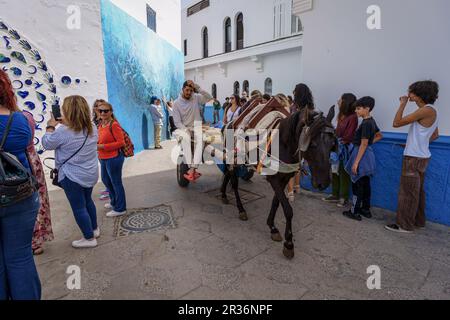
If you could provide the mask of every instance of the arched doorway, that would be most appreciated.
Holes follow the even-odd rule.
[[[265,81],[265,94],[267,94],[272,95],[273,89],[273,82],[271,78],[267,78]]]
[[[227,53],[232,51],[232,29],[231,20],[228,16],[225,21],[224,28],[224,52]]]
[[[249,81],[245,80],[243,83],[243,92],[246,92],[248,97],[249,95],[250,97],[250,94]]]
[[[234,88],[233,93],[237,95],[240,95],[240,84],[237,80],[234,84]]]
[[[209,50],[208,45],[209,47],[209,41],[208,28],[206,27],[204,27],[202,33],[203,52],[203,58],[207,58],[209,55]]]
[[[214,83],[212,86],[211,94],[215,100],[216,98],[217,100],[217,85]]]
[[[236,41],[236,50],[240,50],[244,48],[244,18],[242,13],[240,13],[237,15],[236,22],[236,36],[237,34]]]

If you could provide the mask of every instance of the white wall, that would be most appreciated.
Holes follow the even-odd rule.
[[[304,34],[303,79],[312,88],[319,107],[325,109],[334,104],[343,92],[353,92],[359,96],[372,95],[377,101],[375,116],[382,130],[393,132],[392,121],[398,106],[398,97],[406,93],[409,84],[418,80],[432,79],[440,83],[441,90],[440,99],[436,105],[440,112],[440,127],[442,135],[450,135],[450,117],[450,0],[377,0],[341,0],[337,1],[315,0],[313,10],[301,16],[305,30]],[[375,3],[381,7],[382,30],[369,31],[366,25],[368,7]],[[411,105],[407,111],[413,111],[415,106]]]
[[[2,0],[0,4],[0,18],[13,28],[17,30],[21,36],[29,41],[41,54],[43,59],[54,74],[58,89],[60,89],[58,93],[62,97],[73,94],[79,94],[84,96],[91,102],[100,97],[107,98],[107,88],[105,78],[105,71],[100,12],[100,2],[96,0],[62,0],[28,1]],[[68,18],[67,9],[69,5],[78,5],[81,10],[81,30],[69,30],[66,23]],[[66,89],[62,88],[60,80],[63,75],[68,75],[74,78],[80,77],[88,82],[78,86],[74,85]],[[30,60],[29,55],[25,53],[26,57]],[[2,40],[2,50],[4,45]],[[45,93],[50,96],[49,92]]]
[[[152,9],[156,11],[157,15],[157,34],[164,39],[180,50],[181,50],[181,44],[180,40],[181,34],[181,4],[180,0],[110,0],[116,5],[145,25],[147,25],[147,13],[146,4],[149,4]]]
[[[301,66],[301,49],[265,56],[264,59],[264,72],[260,73],[255,70],[255,64],[249,59],[239,60],[229,64],[227,70],[227,77],[221,74],[217,66],[205,67],[203,80],[194,70],[186,70],[186,79],[192,79],[210,93],[214,82],[217,86],[218,99],[223,103],[226,97],[232,95],[235,81],[239,81],[242,92],[244,80],[249,81],[250,87],[250,91],[255,90],[259,90],[264,93],[264,86],[266,78],[270,77],[273,81],[273,94],[283,93],[287,95],[292,95],[295,85],[300,82]]]
[[[202,31],[205,26],[208,28],[209,36],[209,56],[224,53],[224,26],[226,18],[230,17],[232,21],[232,49],[236,50],[236,18],[239,12],[242,12],[244,17],[244,46],[247,47],[270,41],[274,39],[274,5],[283,1],[286,5],[286,19],[287,30],[290,31],[290,8],[291,0],[210,0],[210,6],[195,14],[187,17],[187,8],[183,8],[181,17],[182,25],[182,41],[188,39],[188,54],[185,61],[189,61],[202,58]]]
[[[53,75],[57,91],[57,95],[62,99],[70,95],[80,95],[85,97],[90,105],[98,98],[108,99],[105,72],[100,10],[100,2],[96,0],[62,0],[28,1],[1,0],[0,5],[0,19],[19,33],[22,39],[26,40],[32,45],[33,49],[37,49]],[[19,106],[23,109],[28,110],[24,106],[25,101],[30,101],[36,104],[36,108],[32,112],[36,121],[44,120],[40,125],[41,130],[36,130],[36,136],[40,141],[45,131],[46,122],[50,116],[51,97],[53,94],[48,91],[48,87],[44,80],[44,72],[40,72],[33,76],[34,80],[41,82],[45,85],[37,90],[32,87],[26,87],[22,89],[30,92],[29,96],[25,99],[18,97]],[[79,6],[81,10],[81,30],[68,30],[67,25],[67,9],[69,5]],[[11,50],[7,50],[3,38],[6,32],[0,32],[1,45],[0,52],[9,55],[12,49],[23,53],[29,65],[37,65],[15,39],[11,40],[12,46]],[[12,79],[24,81],[29,78],[27,66],[14,60],[12,64],[6,64],[7,68],[14,66],[21,68],[24,74],[20,77],[15,77],[9,69],[8,73]],[[73,84],[67,88],[61,84],[61,77],[66,75],[70,76],[74,80],[78,78],[84,81],[80,84]],[[48,108],[47,112],[43,111],[43,104],[37,100],[36,91],[46,95]],[[45,153],[43,157],[51,156],[53,153]],[[42,148],[41,143],[36,146],[38,150]]]

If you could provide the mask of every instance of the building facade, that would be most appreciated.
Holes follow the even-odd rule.
[[[325,111],[336,102],[343,93],[352,92],[359,97],[369,95],[376,99],[376,106],[373,114],[385,136],[381,142],[374,146],[377,159],[378,170],[373,180],[373,202],[375,206],[389,209],[393,211],[397,209],[397,198],[402,167],[402,158],[408,127],[394,130],[392,123],[399,104],[399,97],[407,93],[409,85],[416,81],[433,79],[440,84],[440,96],[435,106],[439,114],[439,126],[441,138],[431,145],[432,157],[428,170],[426,183],[427,203],[427,218],[432,221],[450,225],[450,61],[450,2],[446,0],[431,0],[426,2],[419,0],[341,0],[337,1],[321,0],[297,0],[299,4],[296,11],[304,26],[304,30],[301,80],[312,88],[318,108]],[[413,112],[416,108],[415,104],[410,104],[405,114]]]
[[[233,93],[242,94],[244,90],[248,93],[255,89],[271,94],[283,93],[290,95],[300,79],[301,69],[302,39],[302,25],[299,17],[293,15],[293,0],[288,0],[204,0],[193,4],[182,10],[182,46],[185,56],[185,77],[195,81],[222,101]]]

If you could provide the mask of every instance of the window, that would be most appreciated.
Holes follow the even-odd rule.
[[[208,35],[208,28],[206,27],[204,27],[202,33],[203,52],[203,58],[207,58],[209,56],[208,47],[209,42]]]
[[[218,85],[214,84],[212,86],[212,95],[214,99],[217,99],[217,86]]]
[[[246,92],[249,97],[250,92],[249,91],[249,81],[245,80],[243,83],[243,92]]]
[[[231,20],[230,18],[226,18],[224,27],[225,35],[225,53],[231,52],[232,50],[232,31]]]
[[[156,11],[154,11],[147,3],[147,24],[148,28],[149,28],[155,32],[157,31],[156,28]]]
[[[244,48],[244,21],[243,14],[241,13],[239,13],[236,20],[237,37],[236,50],[240,50]]]
[[[286,35],[286,5],[282,2],[276,1],[276,4],[274,8],[274,38],[280,38]]]
[[[292,18],[292,23],[291,30],[292,34],[294,34],[301,33],[303,30],[303,26],[300,17],[293,15]]]
[[[203,0],[192,6],[187,9],[187,15],[188,17],[210,6],[210,1],[208,0]]]
[[[265,94],[267,94],[272,95],[273,87],[273,83],[271,78],[267,78],[265,81]]]
[[[187,49],[188,51],[187,46],[187,39],[185,39],[184,42],[184,56],[187,56],[188,52]]]
[[[234,88],[233,93],[237,95],[240,95],[240,84],[237,80],[234,84]]]

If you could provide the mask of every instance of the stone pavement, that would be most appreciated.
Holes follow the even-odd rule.
[[[413,235],[400,235],[387,232],[383,229],[387,220],[393,219],[393,213],[374,208],[375,218],[358,223],[344,218],[338,208],[320,201],[320,195],[304,193],[296,198],[294,224],[296,255],[291,262],[282,256],[282,244],[271,242],[269,230],[265,224],[273,195],[269,186],[262,177],[255,177],[252,183],[242,183],[241,188],[245,190],[250,221],[240,222],[235,205],[223,205],[215,197],[221,181],[221,174],[216,167],[202,167],[204,175],[200,182],[185,189],[178,188],[175,167],[168,159],[173,142],[166,142],[164,151],[147,151],[128,161],[125,168],[125,182],[129,208],[156,208],[148,221],[139,216],[117,220],[105,218],[104,202],[96,200],[102,233],[98,248],[90,250],[71,249],[70,241],[81,238],[67,201],[61,189],[51,191],[52,212],[56,240],[46,245],[45,255],[36,258],[43,287],[43,299],[269,299],[450,299],[450,228],[433,224]],[[67,277],[66,270],[71,264],[81,267],[81,290],[68,291],[66,284]],[[381,270],[381,290],[367,290],[367,267],[377,265]],[[167,227],[152,232],[127,235],[131,227],[138,227],[150,223],[158,225],[166,223]],[[277,224],[284,235],[284,216],[279,210]],[[103,186],[99,185],[95,190],[96,196]]]

